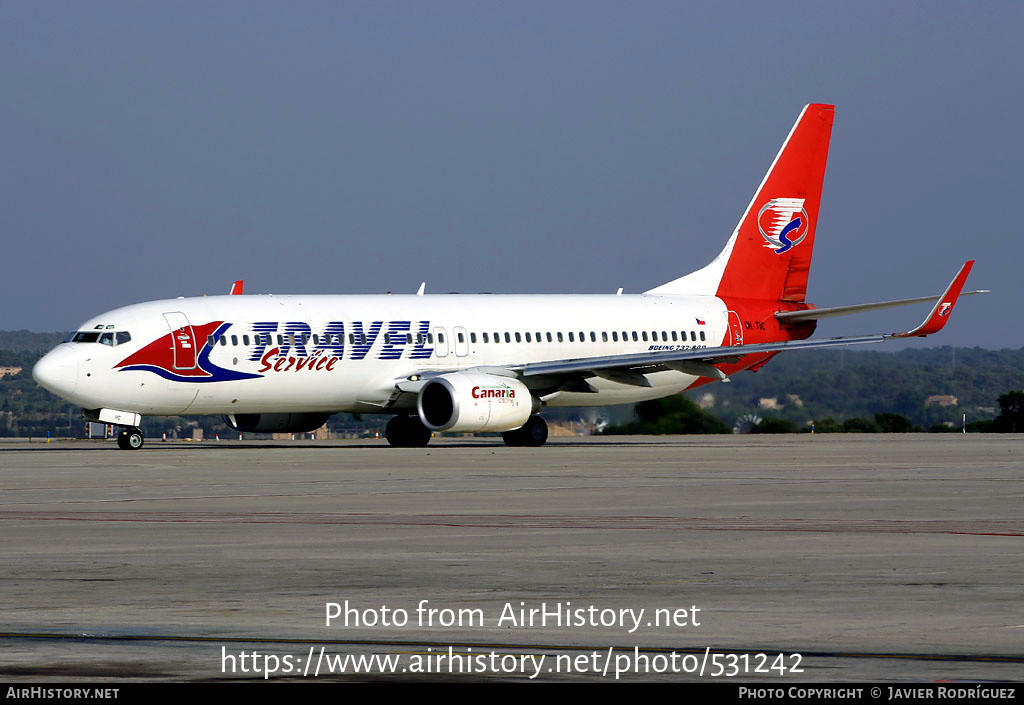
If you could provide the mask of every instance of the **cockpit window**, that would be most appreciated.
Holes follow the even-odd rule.
[[[110,346],[116,346],[131,341],[131,336],[128,331],[108,332],[100,332],[96,330],[90,331],[79,331],[71,335],[67,342],[76,343],[99,343]]]

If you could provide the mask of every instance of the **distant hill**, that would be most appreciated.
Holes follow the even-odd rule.
[[[23,331],[0,331],[0,366],[19,366],[30,368],[42,355],[67,338],[68,333],[39,333]]]
[[[727,384],[713,384],[686,394],[711,412],[730,423],[744,414],[779,417],[803,424],[810,420],[832,417],[839,421],[853,417],[871,417],[876,413],[898,413],[927,428],[934,424],[958,420],[967,412],[968,421],[997,416],[997,396],[1013,389],[1024,389],[1024,349],[987,350],[979,348],[945,348],[906,349],[892,352],[854,349],[797,351],[780,354],[756,373],[742,372]],[[714,404],[707,406],[706,393],[713,395]]]
[[[18,331],[0,331],[0,350],[12,352],[21,352],[44,353],[67,338],[69,332],[39,333],[24,330]]]

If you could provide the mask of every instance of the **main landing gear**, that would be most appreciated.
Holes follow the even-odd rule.
[[[420,420],[417,416],[399,415],[391,419],[385,427],[385,436],[390,445],[394,447],[426,447],[431,437],[431,431]]]
[[[426,447],[431,437],[431,432],[421,421],[417,416],[399,415],[392,418],[385,427],[385,436],[390,445],[394,447]],[[545,420],[537,414],[530,417],[526,424],[518,429],[501,433],[506,446],[521,447],[539,447],[545,444],[548,437],[548,429]]]
[[[136,450],[142,447],[144,442],[144,437],[142,432],[139,428],[133,427],[122,429],[118,435],[117,440],[119,449],[132,450]]]
[[[539,447],[545,444],[548,437],[548,429],[545,420],[537,414],[530,417],[526,424],[518,429],[501,433],[506,446],[514,447]]]

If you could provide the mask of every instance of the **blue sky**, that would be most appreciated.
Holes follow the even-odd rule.
[[[180,2],[0,2],[0,227],[3,234],[0,329],[68,330],[98,312],[136,301],[225,291],[241,277],[250,293],[412,293],[424,279],[430,292],[562,293],[639,292],[702,266],[720,250],[803,104],[830,101],[837,106],[808,298],[821,307],[939,293],[965,258],[979,261],[967,286],[995,292],[963,301],[945,332],[923,344],[1024,347],[1019,304],[1024,299],[1022,235],[1017,227],[1024,139],[1021,135],[1024,3],[956,3],[406,2]],[[913,325],[924,310],[904,310],[822,323],[821,335],[873,332]]]

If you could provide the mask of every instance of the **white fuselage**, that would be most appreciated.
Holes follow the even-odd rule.
[[[601,295],[448,295],[298,296],[251,295],[171,299],[132,305],[100,315],[80,326],[80,333],[129,333],[131,340],[112,345],[93,340],[63,343],[41,360],[38,377],[43,386],[83,408],[111,408],[147,415],[324,412],[385,413],[408,406],[396,389],[396,382],[425,373],[662,350],[688,350],[726,344],[729,329],[725,304],[714,296]],[[648,374],[649,388],[596,377],[589,380],[596,393],[556,392],[543,399],[550,406],[590,406],[634,402],[682,391],[698,378],[681,372],[665,371]]]

